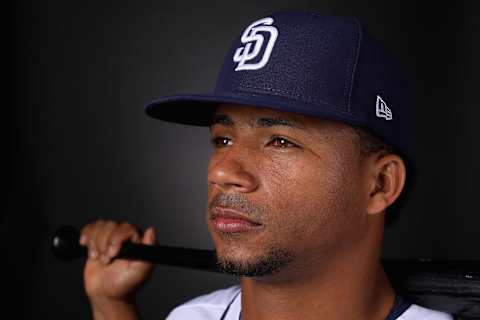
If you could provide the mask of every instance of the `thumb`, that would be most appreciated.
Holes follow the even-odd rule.
[[[156,238],[155,231],[153,227],[149,227],[145,232],[141,240],[141,243],[147,245],[154,245],[156,242]]]

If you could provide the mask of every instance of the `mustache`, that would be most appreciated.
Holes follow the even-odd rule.
[[[209,214],[213,207],[228,207],[243,213],[248,217],[254,219],[263,220],[267,216],[268,208],[259,205],[254,203],[248,199],[245,195],[241,194],[231,194],[219,193],[212,199],[208,206],[208,210]]]

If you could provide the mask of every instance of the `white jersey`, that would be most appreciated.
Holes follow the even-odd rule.
[[[241,312],[241,291],[240,286],[234,286],[229,288],[215,291],[209,294],[200,296],[177,307],[167,316],[166,320],[239,320]],[[453,320],[452,316],[446,313],[441,312],[425,308],[414,304],[410,304],[399,314],[398,310],[392,310],[391,315],[386,319],[407,320]]]

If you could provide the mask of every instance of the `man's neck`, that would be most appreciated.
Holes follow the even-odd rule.
[[[376,252],[367,253],[359,251],[358,254],[350,254],[343,256],[338,256],[334,259],[330,260],[328,266],[310,266],[288,266],[295,270],[302,270],[300,274],[295,274],[287,269],[279,272],[284,274],[262,278],[242,278],[241,282],[242,290],[242,320],[287,319],[318,319],[341,320],[347,319],[384,320],[392,308],[394,303],[395,294],[385,273]]]

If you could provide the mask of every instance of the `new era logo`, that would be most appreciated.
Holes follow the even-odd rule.
[[[380,118],[384,118],[387,120],[391,120],[393,119],[393,115],[391,110],[390,109],[387,105],[385,101],[378,95],[377,94],[376,107],[376,116]]]

